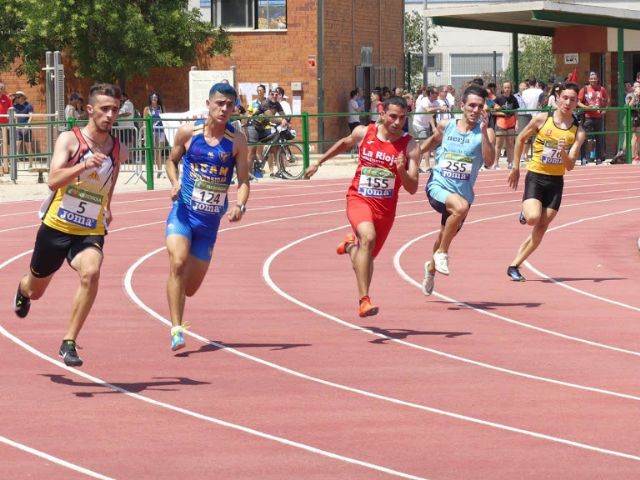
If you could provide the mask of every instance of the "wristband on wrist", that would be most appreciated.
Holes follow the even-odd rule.
[[[238,203],[235,206],[239,208],[242,214],[244,214],[246,211],[246,206],[244,204]]]

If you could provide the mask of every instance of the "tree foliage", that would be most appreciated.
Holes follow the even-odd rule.
[[[221,54],[229,55],[231,51],[231,40],[227,33],[202,20],[198,10],[188,11],[188,0],[1,0],[0,5],[0,70],[7,70],[18,59],[17,74],[26,75],[30,83],[37,83],[47,50],[60,50],[70,59],[76,68],[76,75],[105,81],[126,80],[135,74],[146,75],[152,67],[177,67],[194,62],[199,44],[204,46],[204,53],[211,55]]]
[[[554,78],[556,74],[556,60],[552,50],[552,41],[550,37],[530,36],[522,36],[519,42],[519,60],[518,77],[520,81],[532,77],[544,81]],[[510,58],[509,65],[505,73],[505,78],[513,79],[513,58]]]
[[[422,84],[422,59],[424,32],[423,23],[423,16],[418,12],[414,11],[409,13],[405,13],[404,34],[404,51],[406,59],[411,58],[406,67],[409,78],[409,89],[411,90],[416,86]],[[427,46],[429,52],[437,44],[438,38],[435,29],[436,28],[428,19],[427,38]]]

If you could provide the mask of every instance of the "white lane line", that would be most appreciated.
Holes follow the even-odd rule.
[[[532,431],[485,420],[406,401],[315,377],[262,359],[211,340],[187,329],[186,334],[204,343],[251,361],[299,378],[348,392],[371,398],[468,422],[515,433],[613,456],[640,461],[640,457],[635,455],[602,448]],[[274,291],[292,302],[324,317],[353,329],[362,331],[371,335],[404,344],[409,343],[388,336],[365,329],[357,325],[349,323],[301,302],[282,291],[270,278],[268,265],[280,253],[291,245],[278,250],[268,259],[263,268],[263,275]],[[160,248],[141,257],[130,267],[125,277],[125,290],[134,302],[143,310],[151,316],[167,326],[171,325],[170,321],[145,304],[136,294],[132,285],[132,280],[135,270],[150,257],[164,250]],[[639,400],[640,398],[628,396],[623,394],[614,395]],[[336,231],[345,227],[341,226],[327,231]],[[315,233],[310,238],[318,236],[327,232]],[[306,237],[295,242],[299,243],[309,238]],[[584,390],[598,391],[584,386]],[[417,347],[413,343],[408,346]],[[443,352],[433,351],[439,354]]]
[[[0,325],[0,334],[37,357],[67,371],[72,375],[76,375],[96,384],[118,392],[139,401],[185,415],[217,425],[239,431],[257,437],[326,457],[398,477],[416,480],[428,480],[424,477],[420,477],[375,464],[338,454],[279,436],[273,435],[248,427],[203,414],[144,396],[130,391],[72,367],[68,367],[63,363],[48,356],[12,334]],[[640,461],[640,457],[636,458],[632,455],[626,458]]]
[[[467,421],[527,435],[534,437],[610,455],[640,461],[640,457],[625,453],[601,448],[564,439],[491,422],[403,401],[327,381],[296,372],[235,350],[224,345],[213,342],[192,332],[187,331],[188,334],[202,341],[262,364],[267,365],[282,371],[323,384],[375,398]],[[89,376],[75,369],[69,368],[63,364],[45,355],[29,346],[0,326],[0,333],[40,357],[62,368],[91,380]],[[170,322],[162,317],[139,300],[131,288],[128,292],[131,297],[141,308],[169,326]],[[139,259],[126,273],[130,283],[134,269],[149,257],[163,250],[164,247],[156,250]],[[156,402],[140,395],[132,393],[102,381],[97,381],[116,390],[143,401]],[[167,405],[166,408],[199,417],[195,412],[189,412],[172,405]],[[27,251],[0,265],[0,269],[16,259],[31,252]],[[407,343],[373,332],[367,331],[368,333],[402,343]],[[297,216],[297,218],[337,212],[321,212]],[[259,223],[269,223],[283,219],[273,219]],[[339,230],[346,226],[342,226],[332,230]],[[404,478],[419,478],[417,477],[407,476]],[[225,230],[236,229],[239,227],[233,227]],[[202,416],[205,420],[209,417]],[[309,306],[311,310],[316,310]],[[233,424],[229,424],[231,429]]]
[[[640,356],[640,352],[592,341],[586,339],[565,334],[559,332],[523,322],[485,310],[478,308],[466,303],[444,295],[434,290],[432,296],[439,298],[451,303],[467,308],[480,314],[488,316],[509,323],[572,341],[582,343],[591,346],[604,349],[635,356]],[[405,251],[415,243],[425,238],[438,233],[439,229],[419,236],[404,244],[396,253],[393,260],[394,266],[399,275],[407,282],[421,289],[421,284],[408,275],[404,269],[400,266],[400,258]],[[465,222],[465,225],[471,225],[477,223],[494,220],[500,218],[507,217],[514,214],[511,213]],[[590,205],[612,201],[617,201],[623,199],[607,199],[603,200],[595,200],[576,204],[566,205],[565,208],[586,205]],[[625,197],[625,199],[640,198],[635,196],[633,197]]]
[[[44,459],[66,468],[96,479],[105,480],[115,480],[111,477],[109,477],[72,463],[44,452],[20,443],[14,441],[0,435],[0,443],[3,443],[9,446]]]
[[[423,477],[416,476],[364,461],[320,449],[309,445],[273,435],[253,429],[162,402],[134,393],[74,368],[68,367],[63,363],[44,354],[12,334],[0,324],[0,333],[7,338],[34,355],[71,373],[82,377],[88,380],[124,394],[138,400],[225,427],[241,431],[252,435],[333,459],[367,468],[398,477],[417,480],[428,480]],[[131,284],[131,278],[136,267],[149,257],[166,249],[162,247],[139,259],[129,270],[125,278],[125,288],[128,294],[141,308],[170,326],[172,324],[142,303],[133,291]],[[31,249],[13,257],[0,264],[0,270],[18,259],[31,253]],[[223,349],[229,348],[188,331],[186,333],[202,341]],[[236,354],[276,368],[275,364],[271,365],[267,362],[235,350]],[[270,223],[277,220],[268,220],[260,223]],[[237,226],[225,230],[236,230]],[[284,371],[282,367],[277,368]]]
[[[547,377],[543,377],[474,360],[417,344],[388,336],[346,321],[312,306],[294,297],[280,288],[271,277],[270,272],[271,265],[277,256],[289,249],[308,240],[345,228],[347,226],[340,226],[304,237],[284,246],[272,254],[266,261],[263,267],[263,276],[267,284],[279,295],[289,301],[315,314],[347,327],[394,342],[398,344],[444,357],[452,360],[511,375],[561,386],[640,402],[640,397],[632,395],[594,387],[557,380]],[[400,268],[399,274],[406,279],[394,256],[394,265],[396,269]],[[447,297],[440,296],[445,299],[466,306]],[[410,282],[421,288],[420,284],[410,279]],[[428,234],[435,234],[440,230],[436,230]],[[500,217],[491,217],[487,220]]]
[[[574,287],[547,275],[536,268],[528,261],[524,261],[524,265],[537,275],[545,279],[549,280],[554,284],[579,294],[607,303],[630,310],[635,312],[640,313],[640,308],[602,296],[594,294],[584,290]],[[627,213],[640,210],[640,208],[633,208],[625,210],[613,212],[597,216],[584,218],[556,226],[552,228],[548,229],[548,233],[584,222],[588,221],[597,220],[608,217]]]

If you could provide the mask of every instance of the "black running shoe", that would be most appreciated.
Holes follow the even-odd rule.
[[[526,281],[525,277],[523,277],[519,270],[519,267],[515,266],[509,266],[507,270],[507,275],[512,279],[510,280],[521,282]]]
[[[63,340],[59,351],[59,355],[64,361],[65,365],[74,367],[78,367],[82,366],[83,362],[79,356],[76,349],[76,344],[74,340]]]
[[[30,303],[31,305],[30,299],[22,294],[20,290],[20,286],[19,285],[15,296],[14,305],[14,309],[17,316],[21,318],[25,318],[28,314],[30,309]]]
[[[523,213],[521,212],[519,215],[519,223],[523,225],[525,225],[527,222],[526,218],[525,218]]]

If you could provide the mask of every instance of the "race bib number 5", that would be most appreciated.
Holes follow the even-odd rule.
[[[229,186],[225,184],[215,183],[202,180],[196,180],[194,186],[192,194],[190,206],[193,211],[211,214],[218,214],[222,213],[225,205],[227,193]]]
[[[57,214],[59,218],[67,222],[89,229],[96,229],[97,221],[102,205],[103,196],[97,193],[88,191],[72,186],[68,186],[66,190]]]
[[[547,164],[562,164],[561,151],[556,142],[552,142],[546,141],[543,148],[541,157],[542,163]]]
[[[473,159],[462,154],[450,152],[445,152],[443,157],[442,168],[441,172],[444,177],[460,180],[468,180],[471,176],[473,163]]]
[[[358,191],[362,196],[376,198],[391,198],[394,196],[395,184],[395,177],[394,173],[386,169],[369,167],[362,167],[360,175],[360,179]]]

